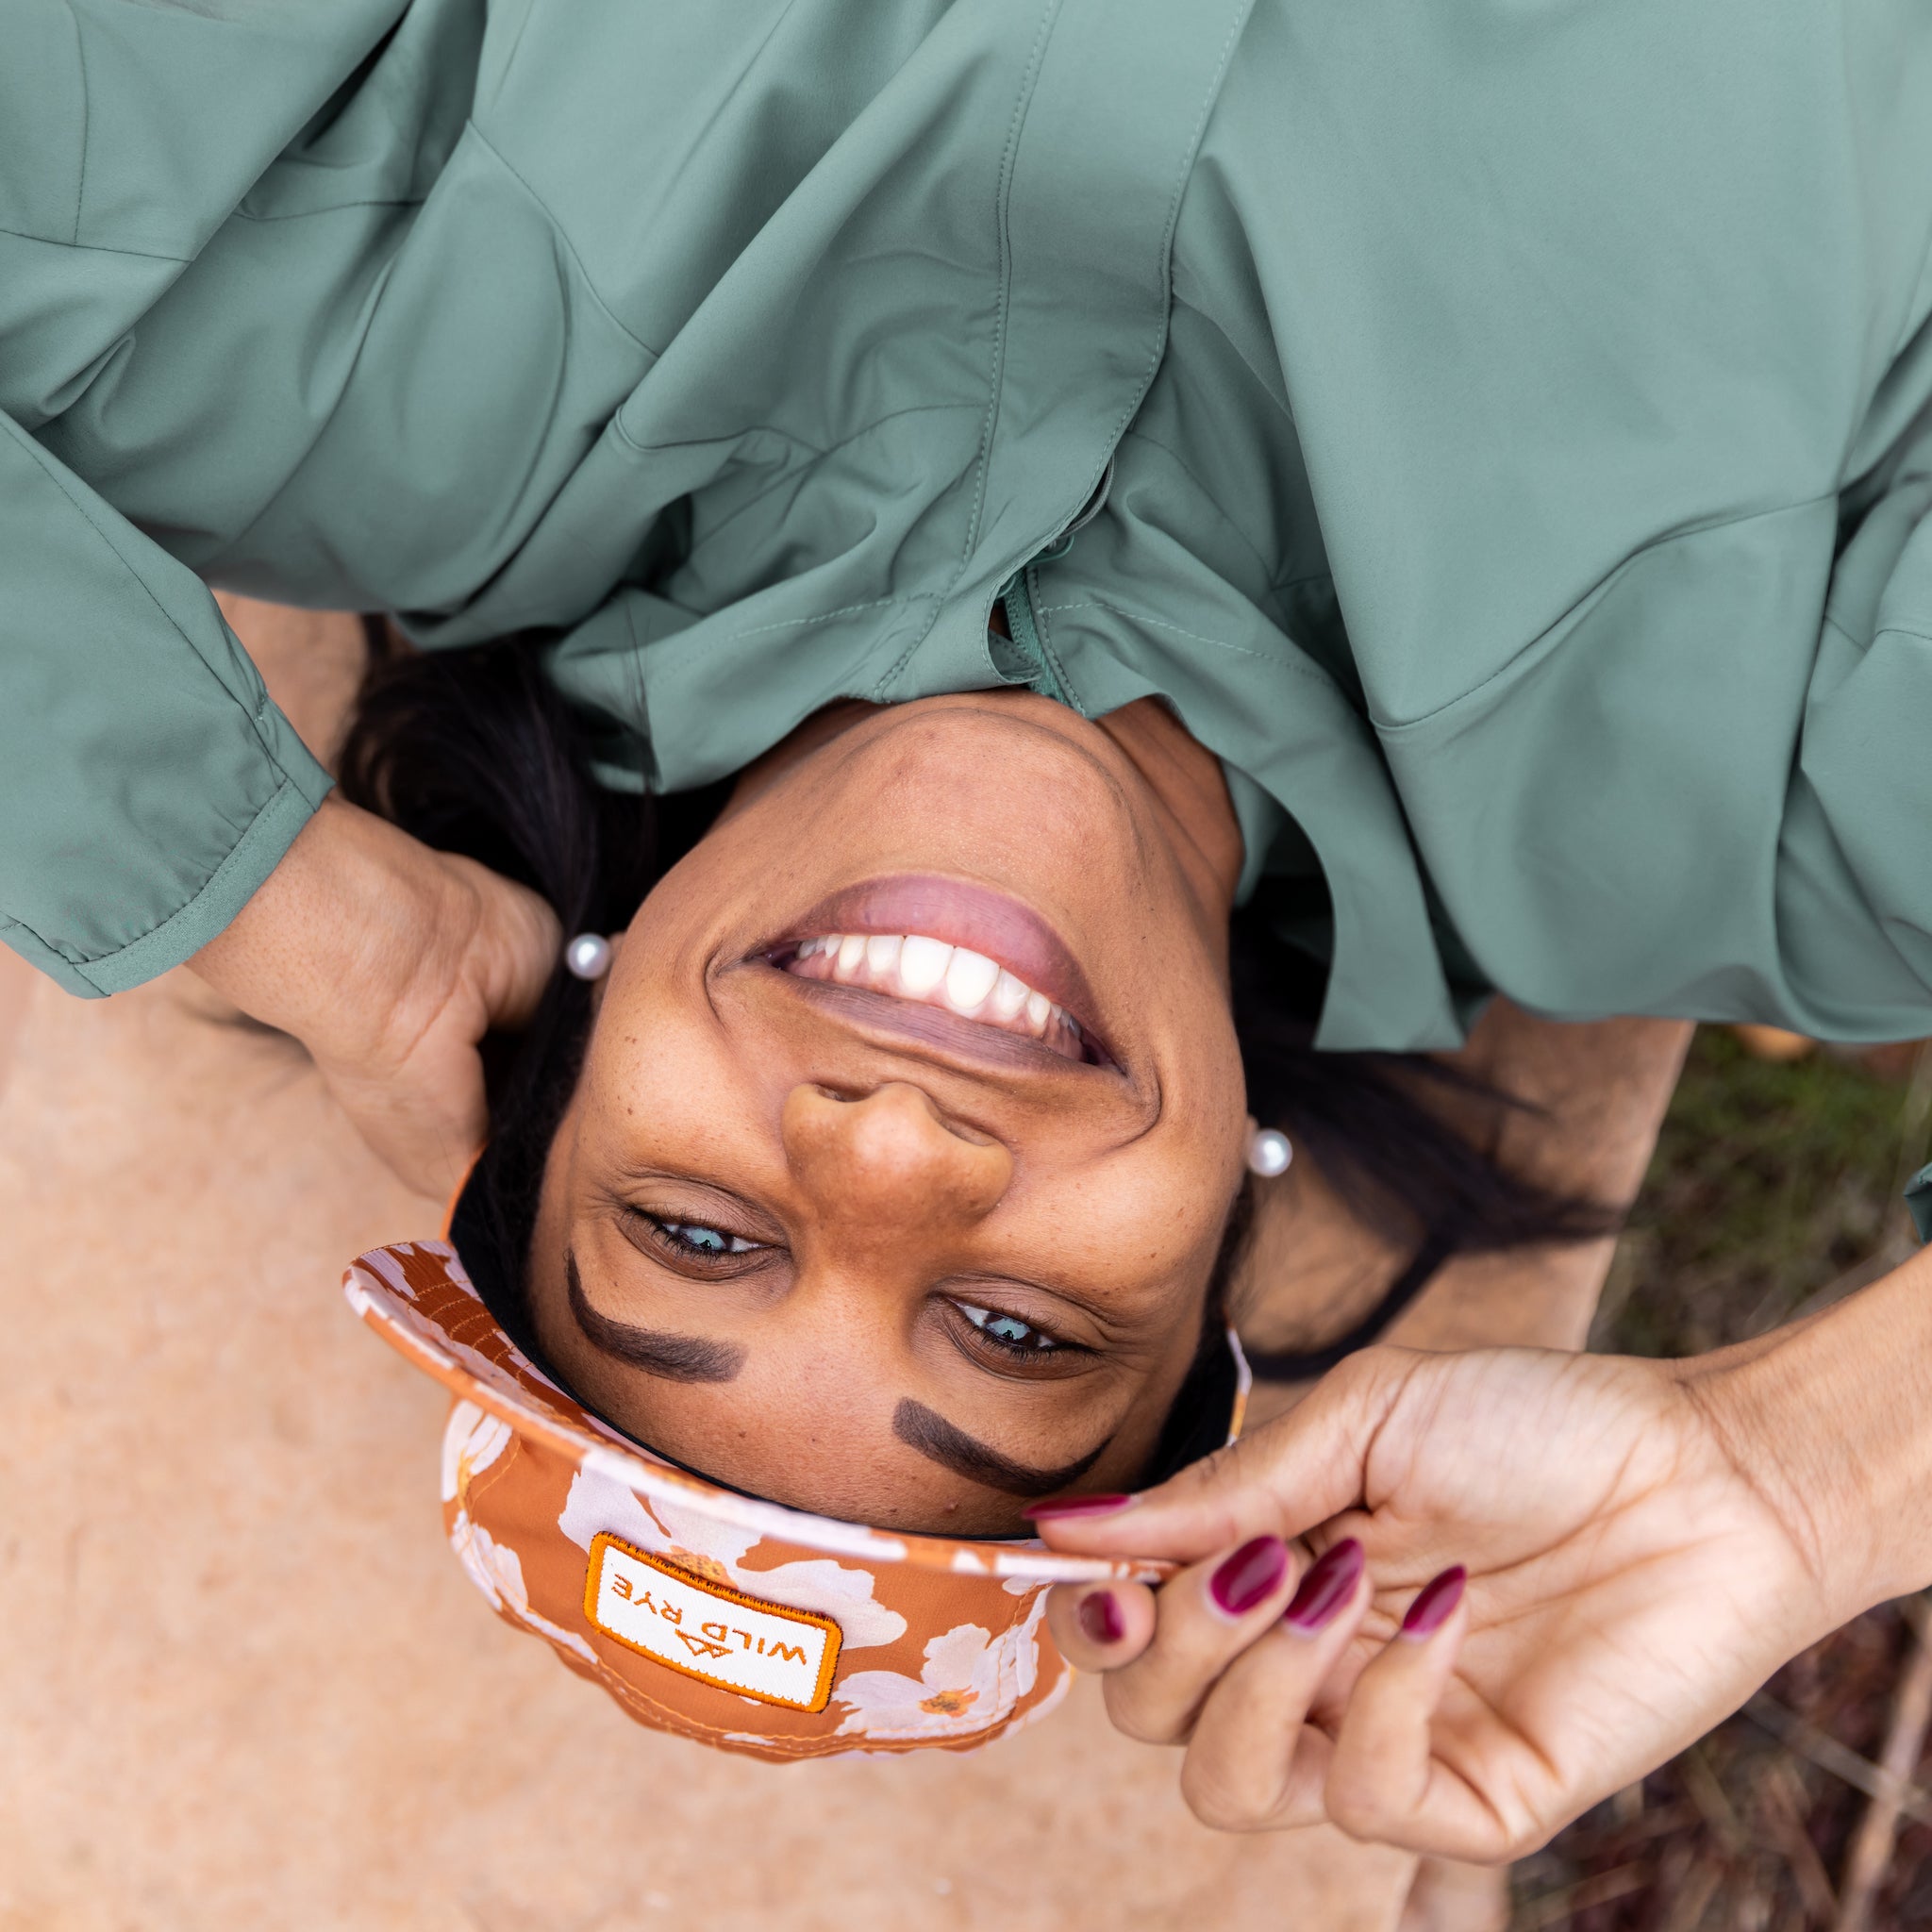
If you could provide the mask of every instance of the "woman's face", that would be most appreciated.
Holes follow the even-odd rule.
[[[579,1393],[637,1440],[719,1480],[789,1506],[881,1525],[969,1534],[1011,1534],[1029,1500],[1130,1485],[1145,1465],[1196,1348],[1206,1286],[1241,1171],[1244,1091],[1225,991],[1226,924],[1241,844],[1218,765],[1158,705],[1138,704],[1096,724],[1032,694],[996,692],[823,713],[746,774],[720,824],[646,898],[607,980],[580,1082],[550,1153],[531,1258],[531,1299],[540,1343]]]

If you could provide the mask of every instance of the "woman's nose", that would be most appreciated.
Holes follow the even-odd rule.
[[[950,1124],[923,1091],[908,1083],[890,1082],[856,1097],[842,1097],[814,1084],[800,1084],[787,1096],[782,1114],[782,1138],[794,1177],[823,1221],[904,1231],[914,1225],[963,1226],[990,1213],[1010,1182],[1013,1158],[1004,1145]]]

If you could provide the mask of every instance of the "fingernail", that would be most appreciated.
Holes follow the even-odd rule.
[[[1453,1614],[1463,1595],[1467,1574],[1465,1566],[1456,1565],[1442,1572],[1426,1584],[1411,1604],[1404,1619],[1399,1635],[1420,1641],[1434,1634]]]
[[[1077,1614],[1080,1627],[1089,1640],[1097,1644],[1111,1644],[1119,1641],[1124,1633],[1124,1625],[1118,1605],[1109,1591],[1101,1590],[1088,1595],[1080,1602]]]
[[[1311,1635],[1327,1625],[1350,1599],[1364,1568],[1363,1547],[1356,1539],[1347,1539],[1327,1549],[1306,1572],[1282,1621],[1300,1634]]]
[[[1242,1545],[1220,1565],[1211,1577],[1209,1587],[1214,1601],[1224,1613],[1237,1617],[1244,1614],[1274,1591],[1286,1571],[1288,1559],[1286,1545],[1278,1537],[1263,1536]]]
[[[1125,1508],[1135,1500],[1134,1496],[1123,1494],[1091,1494],[1030,1505],[1021,1512],[1024,1521],[1039,1522],[1111,1513]]]

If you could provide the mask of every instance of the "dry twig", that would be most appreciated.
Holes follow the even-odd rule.
[[[1835,1932],[1869,1932],[1872,1911],[1890,1860],[1901,1812],[1915,1788],[1910,1781],[1924,1750],[1928,1724],[1932,1724],[1932,1647],[1924,1623],[1915,1619],[1915,1640],[1894,1692],[1891,1719],[1877,1768],[1879,1781],[1848,1854]]]
[[[1809,1803],[1799,1771],[1790,1757],[1780,1757],[1762,1774],[1762,1811],[1776,1848],[1790,1869],[1802,1909],[1801,1924],[1823,1926],[1831,1924],[1837,1915],[1838,1902],[1824,1864],[1806,1826]]]
[[[1674,1892],[1662,1932],[1697,1932],[1711,1903],[1730,1869],[1721,1858],[1708,1857],[1699,1861],[1688,1874],[1682,1888]]]
[[[1872,1797],[1890,1794],[1894,1789],[1877,1766],[1806,1722],[1765,1692],[1757,1692],[1742,1707],[1742,1711],[1790,1749]],[[1932,1824],[1932,1797],[1919,1785],[1907,1783],[1897,1790],[1898,1809],[1921,1822]]]
[[[1648,1863],[1638,1861],[1592,1875],[1523,1905],[1511,1920],[1511,1932],[1549,1932],[1549,1928],[1562,1925],[1581,1911],[1619,1899],[1647,1887],[1654,1876]]]

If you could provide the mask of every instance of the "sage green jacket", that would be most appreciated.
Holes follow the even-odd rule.
[[[184,958],[234,916],[328,784],[265,695],[202,580],[318,606],[392,608],[432,648],[543,625],[556,680],[603,721],[609,779],[681,789],[738,768],[820,705],[1027,682],[1093,714],[1158,691],[1225,762],[1275,914],[1333,964],[1321,1041],[1337,1048],[1443,1045],[1486,987],[1562,1017],[1639,1011],[1767,1020],[1847,1039],[1932,1033],[1932,8],[1923,0],[0,0],[0,937],[77,993],[125,989]],[[1017,573],[1018,643],[988,643],[990,604]]]

